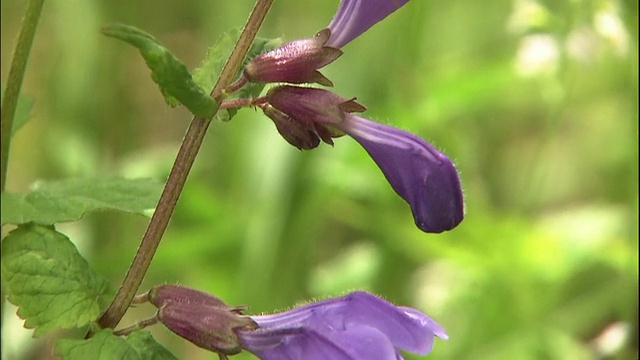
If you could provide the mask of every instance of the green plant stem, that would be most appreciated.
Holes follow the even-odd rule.
[[[6,182],[8,159],[10,145],[14,118],[21,87],[25,72],[27,62],[35,34],[36,29],[40,16],[44,0],[31,0],[28,5],[11,64],[7,80],[6,90],[4,96],[0,118],[1,126],[1,151],[0,188],[1,192],[5,190]]]
[[[98,323],[101,328],[114,328],[119,322],[130,305],[145,275],[166,228],[185,183],[187,177],[202,143],[207,129],[212,119],[194,117],[184,138],[155,211],[152,217],[132,263],[112,303],[99,319]],[[244,59],[266,15],[274,0],[257,0],[244,28],[217,81],[211,93],[219,104],[222,100],[223,89],[229,85],[241,67]]]

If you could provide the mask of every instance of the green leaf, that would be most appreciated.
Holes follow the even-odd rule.
[[[220,36],[214,45],[210,47],[205,58],[198,68],[194,69],[193,74],[194,81],[201,87],[205,89],[212,89],[223,68],[227,58],[233,49],[240,34],[240,29],[233,29]],[[277,47],[283,42],[280,38],[272,39],[256,38],[253,43],[244,60],[242,68],[254,57]],[[263,90],[265,84],[250,83],[231,95],[230,98],[250,98],[257,97]],[[223,121],[229,121],[236,113],[238,109],[227,109],[227,112],[221,112],[216,115],[217,119]],[[238,79],[242,73],[242,69],[235,75]]]
[[[127,343],[126,339],[114,335],[110,329],[106,329],[97,333],[92,337],[88,339],[57,339],[55,347],[54,354],[61,357],[65,360],[83,360],[87,359],[104,360],[118,359],[127,360],[139,360],[140,358],[134,347]]]
[[[201,87],[207,89],[212,89],[218,77],[240,34],[240,29],[236,28],[228,31],[221,35],[213,46],[208,49],[205,59],[202,62],[199,67],[193,70],[193,80]]]
[[[154,339],[150,332],[146,331],[135,331],[127,336],[127,342],[134,347],[140,356],[140,359],[157,360],[178,360],[170,351],[165,348]]]
[[[50,224],[77,220],[88,212],[94,211],[113,210],[144,215],[146,211],[154,208],[162,188],[162,184],[151,179],[129,179],[113,178],[111,179],[67,179],[62,181],[42,183],[26,194],[2,193],[1,214],[2,224],[11,223],[18,224],[32,222],[43,224]]]
[[[153,36],[141,30],[131,26],[120,24],[113,24],[102,27],[102,33],[126,42],[138,48],[152,72],[152,78],[159,86],[166,100],[170,105],[175,106],[175,100],[179,101],[195,115],[211,119],[217,111],[218,106],[205,90],[194,81],[186,66],[166,48],[159,43]]]
[[[83,360],[87,359],[106,360],[116,359],[131,360],[177,360],[177,358],[166,349],[156,342],[148,331],[136,331],[132,333],[126,338],[115,336],[110,329],[106,329],[97,333],[92,337],[88,339],[60,339],[56,341],[55,351],[55,355],[61,356],[65,360]]]
[[[12,135],[24,125],[30,118],[30,113],[32,108],[34,104],[34,99],[32,96],[21,94],[18,99],[16,110],[11,131]],[[4,85],[0,91],[0,104],[4,98]]]
[[[84,258],[80,255],[72,242],[64,235],[58,232],[51,226],[44,226],[33,224],[22,225],[10,232],[2,242],[1,269],[3,289],[8,292],[8,300],[19,308],[17,313],[20,318],[25,319],[25,328],[35,328],[34,336],[40,336],[55,329],[80,327],[94,320],[100,314],[99,299],[106,291],[108,283],[93,272]]]

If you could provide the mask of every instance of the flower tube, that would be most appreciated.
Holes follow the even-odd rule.
[[[448,158],[423,139],[411,133],[393,127],[368,120],[348,113],[344,121],[336,126],[342,130],[361,144],[380,168],[395,192],[408,202],[411,208],[417,227],[426,232],[437,233],[452,229],[462,222],[464,205],[459,177],[454,165]]]

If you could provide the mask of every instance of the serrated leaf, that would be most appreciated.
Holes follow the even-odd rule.
[[[16,110],[11,131],[12,135],[22,127],[30,118],[30,113],[32,108],[34,104],[34,98],[31,96],[23,94],[20,94],[16,107]],[[0,91],[0,102],[2,102],[4,98],[4,85]]]
[[[129,179],[113,178],[111,179],[67,179],[62,181],[41,183],[27,194],[16,194],[8,192],[2,193],[1,214],[2,224],[11,223],[18,224],[30,222],[35,222],[41,224],[51,224],[79,220],[86,212],[112,210],[138,214],[142,214],[155,207],[158,198],[162,189],[162,183],[149,179]]]
[[[212,89],[219,76],[229,55],[233,49],[240,34],[240,29],[233,29],[220,36],[214,45],[210,47],[203,62],[193,72],[194,81],[201,87],[205,89]],[[252,58],[264,52],[274,49],[282,43],[281,38],[272,39],[256,38],[253,43],[244,60],[242,68],[248,63]],[[230,98],[250,98],[257,97],[262,91],[265,84],[250,83],[231,95]],[[228,121],[235,116],[237,109],[228,109],[215,115],[217,119],[223,121]],[[237,79],[242,73],[242,69],[236,75]]]
[[[207,92],[194,81],[186,66],[166,48],[151,35],[135,27],[121,24],[113,24],[102,27],[102,33],[106,35],[126,42],[138,48],[152,73],[152,78],[159,86],[169,105],[175,104],[174,98],[186,107],[195,115],[211,119],[217,111],[218,107],[217,103],[211,98]]]
[[[166,349],[156,342],[148,331],[136,331],[132,333],[126,338],[115,336],[108,328],[97,333],[92,337],[88,339],[57,339],[54,354],[60,356],[65,360],[83,360],[87,359],[106,360],[116,359],[131,360],[177,360],[177,358]]]
[[[105,280],[93,272],[84,258],[80,255],[72,242],[64,235],[58,232],[51,226],[44,226],[33,224],[22,225],[12,231],[2,240],[1,269],[3,288],[8,294],[8,300],[18,307],[18,316],[25,320],[25,328],[35,328],[34,336],[40,336],[52,330],[80,327],[96,319],[100,313],[99,300],[106,290],[108,284]]]

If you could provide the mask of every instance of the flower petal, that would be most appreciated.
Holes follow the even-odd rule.
[[[312,359],[402,359],[398,352],[401,349],[423,354],[430,351],[433,343],[434,336],[446,336],[444,330],[430,318],[414,309],[396,306],[374,295],[360,291],[343,296],[305,305],[279,314],[256,316],[251,317],[259,325],[258,329],[236,331],[244,348],[265,359],[295,359],[299,358]]]
[[[341,48],[355,38],[399,8],[406,4],[410,0],[341,0],[337,11],[328,27],[331,31],[331,36],[325,46]]]
[[[359,360],[363,359],[378,360],[398,359],[398,353],[386,336],[377,329],[365,326],[355,326],[345,330],[338,330],[331,332],[325,332],[303,327],[276,331],[260,329],[249,332],[242,332],[241,338],[247,343],[252,343],[251,351],[263,360],[298,359],[312,360],[316,359],[321,360],[327,359],[338,360]]]
[[[411,207],[416,225],[425,232],[438,233],[455,228],[462,220],[464,216],[463,197],[459,178],[453,163],[445,156],[424,140],[414,134],[389,126],[378,123],[350,114],[345,114],[345,121],[334,125],[358,141],[370,155],[380,168],[395,191],[408,202]]]

